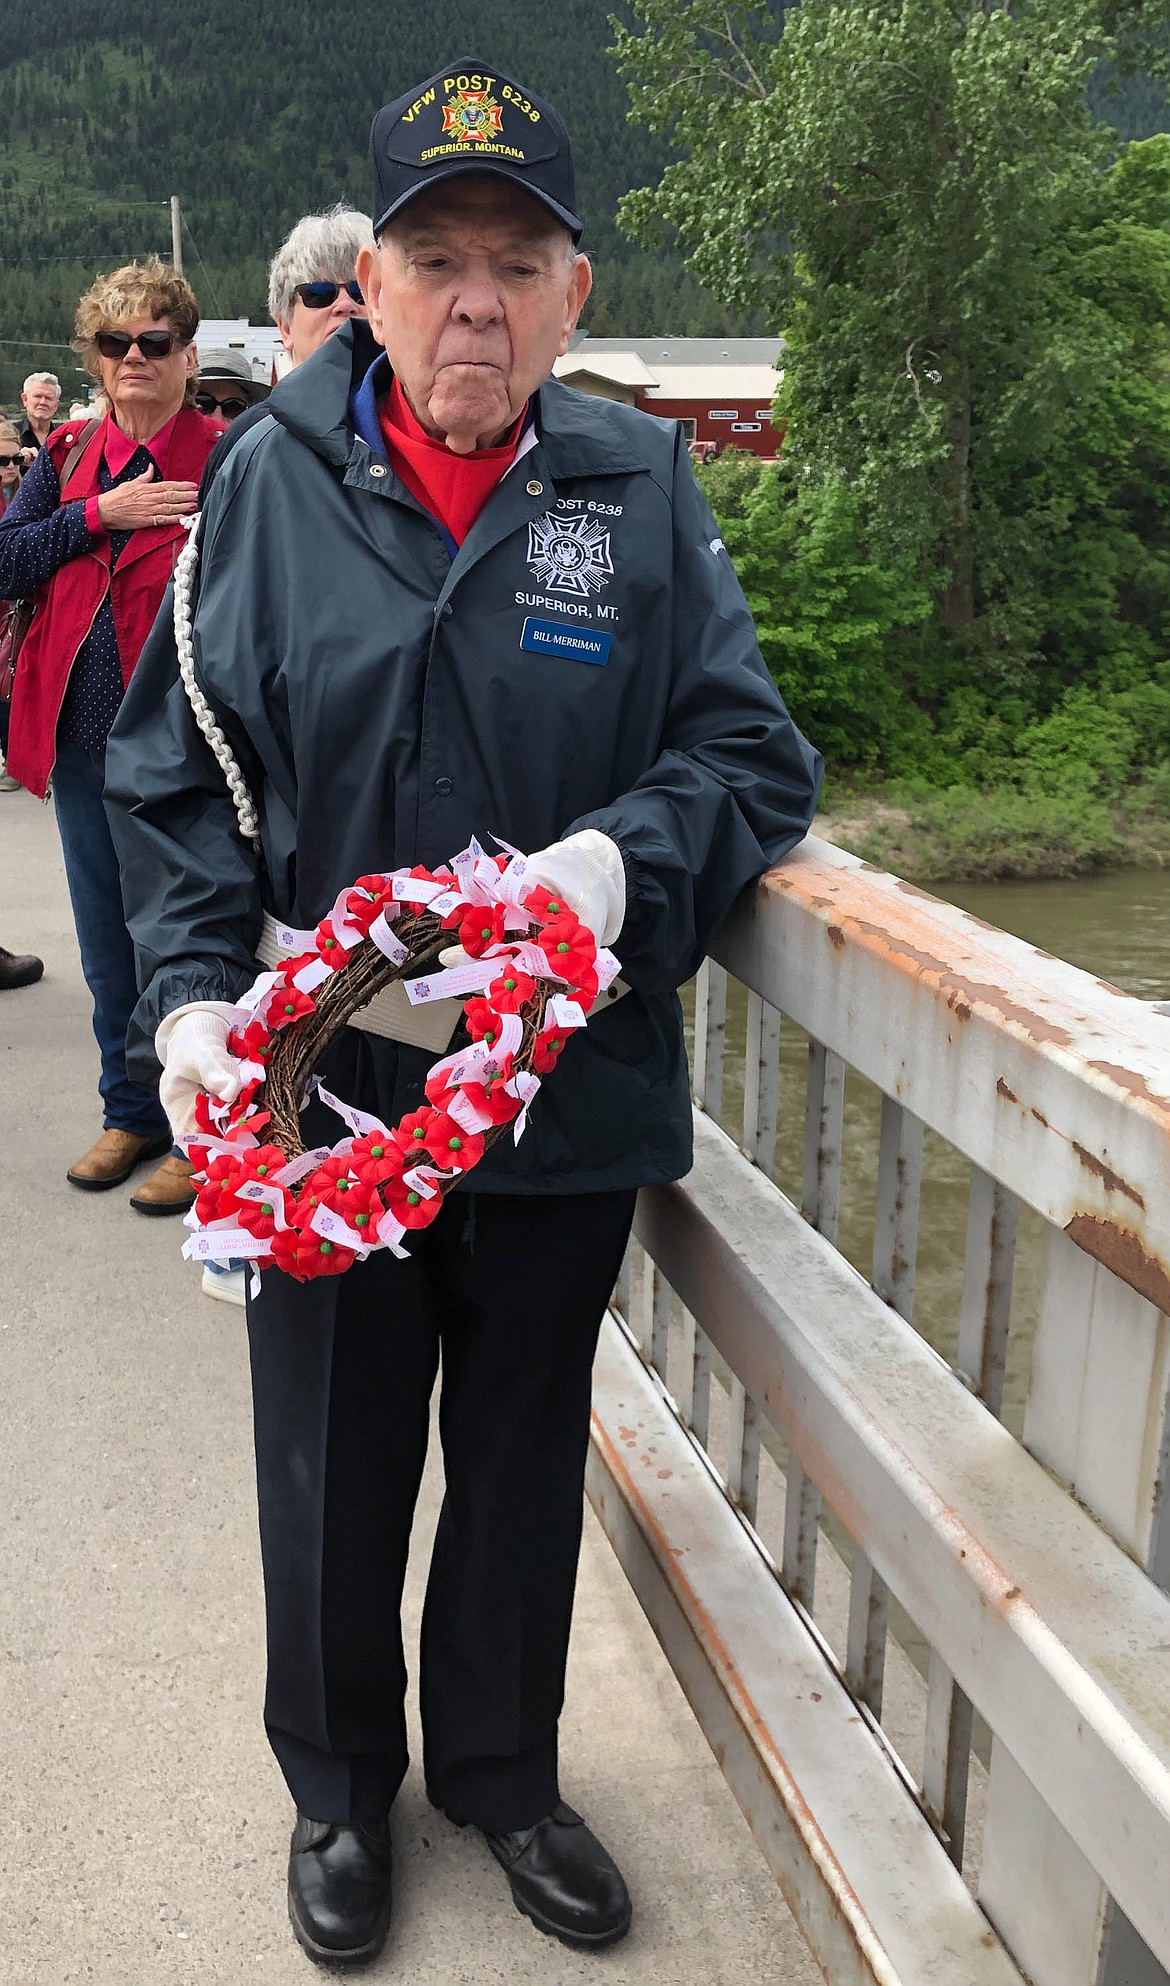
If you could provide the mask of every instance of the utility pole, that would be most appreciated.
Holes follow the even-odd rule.
[[[183,273],[181,233],[180,201],[179,196],[171,196],[170,203],[172,243],[172,262],[175,272],[180,275]]]

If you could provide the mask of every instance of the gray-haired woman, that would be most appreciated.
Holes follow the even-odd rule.
[[[299,365],[350,317],[367,318],[367,311],[355,273],[357,256],[362,247],[373,242],[369,217],[339,204],[323,213],[306,215],[297,222],[272,259],[269,274],[269,309],[293,367]],[[200,485],[200,506],[225,455],[236,446],[248,429],[267,416],[262,403],[239,415],[209,458]]]
[[[367,313],[355,272],[360,249],[373,241],[369,217],[339,204],[324,213],[307,215],[297,222],[273,259],[269,274],[269,311],[294,365],[299,365],[350,317],[366,317]]]

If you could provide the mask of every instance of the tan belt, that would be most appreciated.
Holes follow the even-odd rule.
[[[369,1004],[353,1015],[347,1025],[383,1038],[440,1053],[447,1047],[463,1009],[463,1000],[449,999],[411,1006],[401,981],[393,981],[379,992]],[[265,911],[257,955],[265,967],[276,968],[295,953],[281,943],[278,934],[282,927]]]

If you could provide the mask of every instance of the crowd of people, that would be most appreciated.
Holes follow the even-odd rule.
[[[145,1216],[184,1214],[192,1203],[191,1166],[170,1137],[158,1091],[133,1080],[126,1069],[125,1035],[137,997],[133,948],[123,912],[118,866],[102,799],[108,734],[171,576],[176,551],[229,445],[264,412],[271,384],[257,379],[242,351],[197,348],[198,308],[191,286],[159,261],[117,269],[94,283],[76,306],[75,345],[94,381],[92,396],[60,419],[61,383],[50,371],[35,371],[23,381],[20,422],[0,416],[0,603],[36,599],[39,607],[18,646],[19,689],[0,678],[0,793],[52,793],[84,973],[93,998],[103,1125],[99,1138],[67,1170],[71,1185],[93,1193],[123,1185],[143,1162],[156,1161],[129,1203]],[[366,313],[355,275],[358,252],[372,237],[367,217],[341,206],[300,219],[272,259],[269,307],[293,368],[350,318]],[[44,974],[41,958],[0,948],[0,991],[32,985]],[[209,1294],[244,1303],[242,1269],[207,1263],[202,1283]]]
[[[485,1839],[521,1912],[573,1949],[602,1950],[628,1932],[633,1903],[616,1861],[561,1794],[558,1732],[581,1529],[592,1357],[641,1188],[680,1179],[690,1168],[692,1118],[678,988],[694,973],[737,895],[807,832],[822,770],[768,675],[743,595],[675,424],[574,392],[552,375],[590,291],[568,129],[556,107],[491,64],[458,62],[415,85],[374,118],[372,219],[338,209],[300,221],[273,260],[269,303],[293,368],[266,397],[228,354],[198,356],[195,296],[157,260],[103,275],[79,302],[74,336],[101,397],[56,424],[45,379],[25,387],[35,450],[0,521],[0,598],[37,603],[16,664],[8,743],[9,773],[33,794],[52,790],[101,1061],[102,1134],[67,1174],[78,1189],[104,1191],[156,1160],[131,1203],[152,1216],[188,1207],[197,1096],[240,1094],[232,1031],[263,946],[311,931],[359,877],[446,863],[479,834],[526,851],[525,883],[617,952],[623,976],[566,1047],[524,1130],[495,1144],[406,1250],[357,1248],[308,1281],[268,1269],[246,1296],[269,1653],[265,1730],[296,1807],[286,1886],[292,1930],[322,1965],[366,1964],[384,1945],[393,1907],[391,1809],[407,1767],[400,1598],[437,1374],[446,1490],[429,1571],[418,1671],[425,1777],[432,1804]],[[328,1092],[416,1163],[435,1072],[414,1031],[369,1032],[356,1015],[323,1054],[302,1129],[312,1147],[331,1139]],[[202,514],[179,587],[167,589],[197,507]]]

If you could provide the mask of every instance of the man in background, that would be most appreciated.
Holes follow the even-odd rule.
[[[21,403],[26,417],[20,428],[20,440],[26,467],[30,464],[52,428],[61,399],[61,387],[56,375],[46,371],[35,371],[25,379],[21,394]]]

